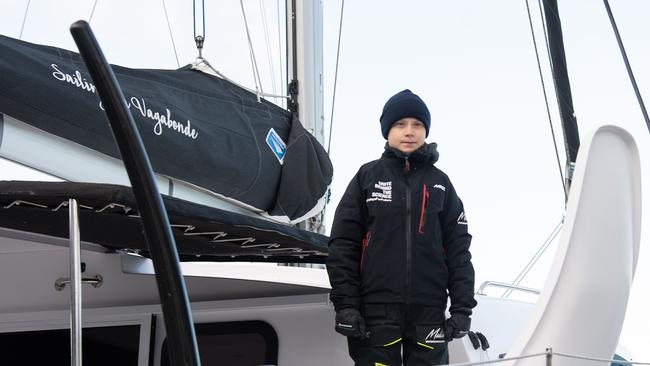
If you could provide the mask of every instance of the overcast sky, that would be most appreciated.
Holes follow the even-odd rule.
[[[425,99],[433,115],[429,141],[438,142],[440,154],[438,166],[448,173],[465,205],[474,239],[472,249],[478,284],[486,280],[511,282],[562,218],[564,202],[524,1],[408,1],[371,0],[346,2],[334,119],[331,156],[335,170],[328,224],[346,185],[361,164],[379,157],[384,145],[377,122],[386,98],[407,87]],[[563,1],[560,7],[576,115],[582,135],[608,122],[625,128],[637,138],[643,167],[650,163],[650,137],[631,87],[601,1]],[[161,1],[98,0],[91,23],[109,61],[123,66],[147,68],[177,68],[177,63]],[[22,24],[28,0],[4,0],[0,5],[0,34],[19,38],[32,42],[76,49],[67,29],[75,19],[89,19],[94,1],[31,1],[24,28]],[[215,68],[242,84],[254,87],[239,0],[208,2],[205,55]],[[650,99],[650,22],[650,1],[613,1],[612,6],[642,94]],[[621,341],[642,360],[650,361],[647,338],[650,278],[650,225],[644,219],[640,258]],[[325,120],[329,124],[341,0],[325,0],[324,7]],[[165,0],[180,65],[190,63],[196,55],[193,38],[191,1]],[[269,65],[259,1],[246,0],[245,4],[265,91],[271,91]],[[276,0],[264,0],[276,79],[276,91],[280,82]],[[522,285],[541,288],[554,254],[554,244]],[[564,155],[553,91],[548,89],[552,116],[564,165]],[[543,43],[536,3],[531,5],[538,44]],[[546,86],[552,88],[545,48],[541,48]],[[650,207],[650,196],[645,188],[643,206]],[[2,176],[11,175],[5,166]]]

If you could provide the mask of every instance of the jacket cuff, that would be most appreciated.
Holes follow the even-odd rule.
[[[358,310],[360,307],[360,302],[361,302],[359,297],[344,297],[346,298],[341,298],[337,301],[333,303],[334,307],[337,312],[343,309],[349,308],[353,308]]]
[[[472,315],[472,309],[467,307],[457,307],[451,306],[450,309],[450,314],[453,315],[457,315],[455,314],[466,316],[468,317]]]

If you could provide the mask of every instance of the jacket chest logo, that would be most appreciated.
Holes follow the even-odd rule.
[[[366,202],[380,201],[385,202],[392,202],[392,181],[382,182],[384,181],[378,181],[375,184],[371,193],[371,197],[367,198]]]

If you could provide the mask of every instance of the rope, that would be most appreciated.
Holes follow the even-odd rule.
[[[563,218],[555,227],[551,233],[535,254],[528,263],[522,270],[512,283],[514,285],[519,285],[521,282],[527,275],[548,248],[560,231],[561,226],[563,223]],[[506,298],[512,293],[513,289],[509,289],[500,297]]]
[[[25,11],[23,21],[21,27],[20,33],[19,35],[19,39],[22,39],[23,32],[27,17],[28,11],[30,6],[31,0],[28,0],[28,2]]]
[[[543,32],[545,40],[545,44],[547,53],[547,58],[552,71],[553,68],[552,59],[550,51],[550,47],[547,32],[543,6],[541,2],[543,0],[538,0],[538,5],[540,16]]]
[[[268,30],[268,25],[266,15],[266,13],[263,2],[265,0],[260,0],[259,2],[263,28],[268,59],[267,60],[269,64],[269,70],[271,74],[271,78],[272,88],[273,94],[277,94],[275,78],[274,65],[273,55],[272,54],[270,42]]]
[[[650,362],[639,362],[629,361],[610,359],[606,359],[590,357],[586,356],[569,354],[557,352],[552,352],[553,355],[555,355],[568,358],[585,360],[602,362],[606,362],[610,364],[615,363],[621,364],[638,365],[650,365]]]
[[[177,67],[180,68],[180,64],[173,36],[173,34],[170,21],[168,15],[165,3],[165,0],[161,0],[165,15],[169,32],[170,37],[175,57],[177,63]]]
[[[555,352],[550,350],[546,352],[514,357],[510,357],[494,360],[449,364],[449,366],[469,366],[482,365],[506,362],[521,359],[531,358],[544,356],[547,357],[557,356],[575,359],[600,362],[611,364],[641,365],[650,365],[650,362],[642,362],[628,361],[613,359],[605,359],[586,356]]]
[[[249,92],[257,95],[261,97],[270,98],[280,98],[287,99],[291,96],[283,95],[279,95],[267,93],[260,92],[247,87],[240,84],[229,78],[213,67],[204,59],[195,61],[192,65],[192,68],[204,72],[208,72],[202,69],[205,67],[206,68],[215,75]]]
[[[477,362],[457,363],[449,364],[449,366],[467,366],[482,365],[498,363],[522,359],[532,358],[536,357],[545,356],[549,353],[544,351],[543,353],[539,353],[521,356],[504,358],[496,360],[481,361]]]
[[[568,200],[568,194],[566,185],[564,183],[564,176],[562,171],[562,167],[559,154],[557,141],[553,126],[545,84],[541,66],[535,34],[528,0],[526,0],[526,6],[530,27],[535,53],[541,84],[543,92],[546,110],[554,147],[556,159],[561,180],[561,184],[565,198],[566,203]],[[544,32],[545,36],[546,32]]]
[[[89,17],[88,23],[90,24],[92,20],[96,7],[96,6],[98,2],[98,0],[95,0],[92,8],[91,13]]]
[[[336,61],[332,100],[332,105],[331,110],[329,131],[327,151],[328,156],[330,154],[332,133],[333,127],[334,112],[335,104],[336,91],[338,76],[339,61],[341,41],[343,21],[344,7],[345,0],[342,0],[341,7],[340,21],[339,28],[338,40]]]
[[[243,0],[240,0],[240,4],[244,21],[247,37],[249,48],[249,50],[255,83],[258,99],[258,103],[260,100],[260,96],[259,91],[263,91],[260,78],[256,60],[253,47],[247,20],[243,3]]]
[[[279,94],[285,95],[284,88],[286,82],[284,79],[283,71],[282,50],[281,29],[280,20],[280,0],[276,0],[277,16],[278,50],[280,69],[280,89]],[[285,101],[286,100],[282,99],[282,107],[286,107]]]
[[[640,93],[634,76],[626,53],[614,18],[609,4],[608,0],[604,0],[604,4],[606,8],[616,39],[627,70],[627,72],[631,82],[641,110],[649,131],[650,133],[650,120]]]

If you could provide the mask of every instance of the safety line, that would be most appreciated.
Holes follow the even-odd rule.
[[[592,361],[605,362],[611,364],[618,364],[639,365],[650,365],[650,362],[640,362],[628,361],[612,359],[605,359],[586,356],[570,354],[558,352],[553,352],[550,354],[563,357],[575,359],[579,359]]]
[[[469,366],[482,365],[498,363],[516,360],[521,359],[533,358],[535,357],[546,356],[548,355],[547,351],[542,353],[538,353],[527,355],[512,357],[508,357],[496,360],[492,360],[475,362],[457,363],[450,364],[447,366]]]

